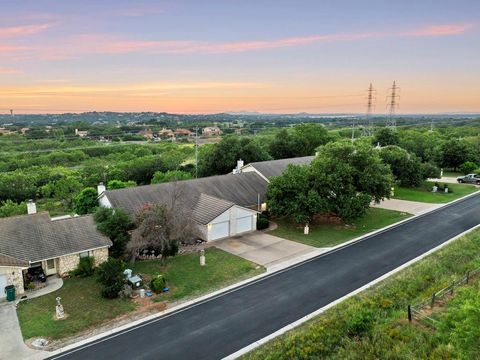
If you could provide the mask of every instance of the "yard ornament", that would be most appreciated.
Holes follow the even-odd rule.
[[[57,320],[65,318],[65,314],[64,309],[60,301],[62,300],[60,299],[62,298],[58,297],[56,299],[57,304],[56,305],[56,318]]]

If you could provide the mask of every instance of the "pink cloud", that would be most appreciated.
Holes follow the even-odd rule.
[[[473,28],[473,24],[448,24],[444,25],[435,25],[429,26],[408,32],[403,33],[402,35],[409,36],[417,36],[421,37],[426,36],[444,36],[459,35],[464,33],[468,31]]]
[[[13,68],[5,67],[0,66],[0,74],[10,74],[19,73],[19,70]]]
[[[0,28],[0,38],[7,38],[23,36],[35,34],[43,31],[51,27],[53,25],[45,23],[46,24],[38,24],[21,26],[7,27]]]

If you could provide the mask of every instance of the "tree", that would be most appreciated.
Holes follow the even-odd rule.
[[[87,187],[80,192],[75,198],[75,212],[80,215],[91,213],[98,205],[97,196],[97,190],[91,187]]]
[[[336,215],[344,221],[351,221],[363,215],[372,201],[378,202],[389,196],[393,179],[392,174],[387,165],[383,164],[377,150],[370,146],[362,143],[355,147],[349,142],[343,141],[328,144],[319,148],[318,154],[311,164],[313,181],[312,188],[317,191],[321,199],[321,206],[322,212]]]
[[[439,162],[441,166],[454,169],[455,172],[459,166],[464,163],[470,161],[475,162],[476,160],[475,149],[473,145],[465,140],[452,139],[447,141],[440,147]]]
[[[114,209],[101,207],[97,209],[94,215],[94,219],[97,225],[97,229],[106,236],[110,238],[113,244],[113,245],[110,249],[110,254],[114,257],[120,257],[124,255],[126,246],[130,239],[129,231],[133,229],[134,225],[128,215],[121,209]]]
[[[422,162],[431,162],[435,160],[435,149],[441,145],[442,141],[437,132],[423,132],[412,130],[405,130],[400,132],[399,133],[399,146],[404,149],[411,153],[415,154]]]
[[[375,132],[375,135],[373,140],[373,144],[375,145],[379,144],[380,146],[397,145],[399,144],[399,137],[398,133],[394,130],[390,128],[386,127],[382,128],[381,128]]]
[[[401,186],[412,187],[418,186],[426,179],[421,163],[416,156],[397,146],[386,146],[380,150],[380,156],[385,164],[389,165],[395,179]]]
[[[152,180],[152,184],[162,183],[166,182],[184,180],[192,179],[192,175],[190,173],[179,170],[170,170],[172,171],[162,172],[158,171],[154,173]]]
[[[20,203],[18,204],[14,202],[11,200],[6,200],[5,202],[1,203],[0,204],[0,217],[6,217],[18,215],[22,215],[27,213],[27,207],[25,202]]]
[[[125,188],[131,187],[135,187],[137,185],[135,181],[129,181],[115,180],[116,179],[108,181],[107,185],[107,189],[111,190]]]
[[[127,248],[133,261],[145,250],[152,250],[156,253],[161,255],[162,263],[165,263],[167,257],[176,255],[180,243],[185,242],[189,242],[196,238],[198,229],[196,224],[193,220],[191,201],[193,194],[188,193],[185,187],[178,183],[174,183],[170,194],[166,199],[164,203],[154,204],[147,204],[137,212],[134,223],[137,227],[132,233],[132,239],[128,244]]]
[[[98,282],[100,282],[103,286],[102,292],[102,296],[110,299],[118,297],[118,295],[122,288],[125,283],[125,279],[124,272],[126,268],[126,264],[121,260],[109,257],[108,260],[99,265],[95,272],[96,277]]]
[[[475,171],[479,168],[479,165],[473,162],[469,161],[467,161],[459,166],[459,169],[464,175],[472,173]]]
[[[321,200],[316,190],[312,188],[312,178],[310,166],[289,165],[282,175],[273,178],[269,184],[266,196],[270,213],[275,216],[287,216],[295,220],[295,222],[307,225],[312,222],[314,216],[321,211]]]

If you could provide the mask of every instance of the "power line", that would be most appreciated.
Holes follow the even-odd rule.
[[[372,116],[374,106],[374,102],[377,98],[373,95],[376,91],[373,87],[372,83],[370,83],[370,85],[368,89],[367,90],[367,109],[365,118],[364,123],[362,136],[369,136],[373,135],[373,122],[371,114]]]
[[[396,109],[398,106],[398,100],[400,99],[400,95],[398,95],[398,93],[400,89],[396,84],[394,80],[392,87],[388,90],[391,90],[391,92],[387,99],[388,99],[388,102],[387,106],[389,111],[389,114],[387,122],[387,127],[392,128],[390,129],[396,130],[396,124],[395,113]]]

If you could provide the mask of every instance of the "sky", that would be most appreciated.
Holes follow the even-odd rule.
[[[97,111],[163,111],[175,113],[214,113],[230,111],[251,111],[281,113],[365,113],[367,87],[372,83],[376,91],[374,113],[385,113],[389,90],[394,80],[401,89],[397,113],[480,112],[480,0],[405,0],[397,1],[375,0],[259,0],[157,1],[93,0],[72,1],[58,0],[0,0],[0,114],[12,109],[17,113],[47,113]]]

